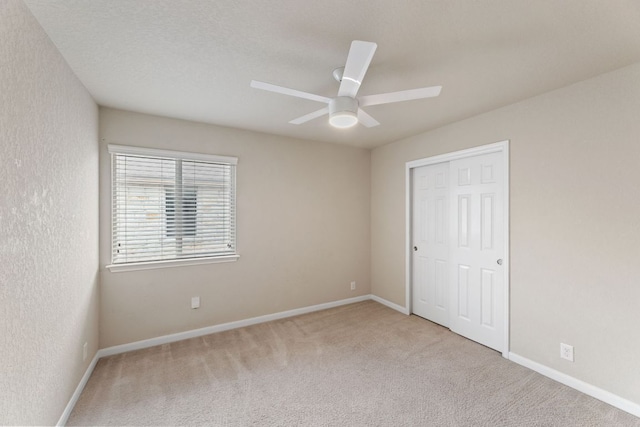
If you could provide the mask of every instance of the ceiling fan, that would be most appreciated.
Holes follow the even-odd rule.
[[[434,97],[439,96],[442,86],[427,87],[388,93],[356,97],[358,91],[377,47],[377,43],[354,40],[351,45],[345,66],[333,70],[333,76],[340,84],[337,97],[331,98],[259,81],[252,80],[250,86],[259,89],[311,100],[326,104],[323,108],[290,121],[291,124],[301,124],[329,113],[329,123],[333,126],[339,128],[347,128],[353,126],[359,122],[368,127],[373,127],[381,124],[365,111],[361,107]]]

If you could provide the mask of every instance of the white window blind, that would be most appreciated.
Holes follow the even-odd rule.
[[[112,264],[121,264],[171,260],[179,260],[236,255],[235,200],[235,178],[237,158],[109,145],[112,158]]]

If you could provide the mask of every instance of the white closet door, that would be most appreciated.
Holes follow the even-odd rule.
[[[450,296],[448,283],[449,267],[449,167],[448,163],[442,163],[412,169],[413,200],[412,213],[412,255],[412,281],[413,285],[412,300],[413,313],[444,326],[449,326],[449,300]]]
[[[450,280],[451,303],[450,330],[496,350],[501,351],[504,344],[504,284],[502,268],[502,261],[504,257],[503,222],[503,182],[502,153],[492,153],[451,161],[449,166],[451,209],[450,233],[451,237]]]

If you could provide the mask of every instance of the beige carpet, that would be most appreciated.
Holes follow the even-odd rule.
[[[497,353],[454,334],[446,329],[414,316],[405,316],[375,302],[369,301],[114,356],[100,360],[69,420],[67,425],[126,425],[337,426],[640,426],[639,419],[504,359]]]

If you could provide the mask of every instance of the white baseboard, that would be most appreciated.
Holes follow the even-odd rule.
[[[509,356],[509,360],[535,371],[547,377],[579,391],[585,394],[595,398],[640,418],[640,404],[632,402],[612,393],[568,375],[514,353],[510,351]]]
[[[371,293],[370,298],[370,299],[386,306],[402,313],[406,315],[410,314],[408,309],[404,307],[377,296],[372,294]]]
[[[104,357],[150,347],[179,341],[192,338],[253,325],[313,312],[327,309],[372,299],[370,295],[364,295],[357,297],[351,298],[310,306],[256,317],[187,331],[158,337],[105,348],[99,351],[100,357]]]
[[[56,425],[57,426],[64,426],[66,423],[71,413],[90,377],[97,363],[101,356],[99,350],[93,358],[86,370],[77,387],[69,401]]]

